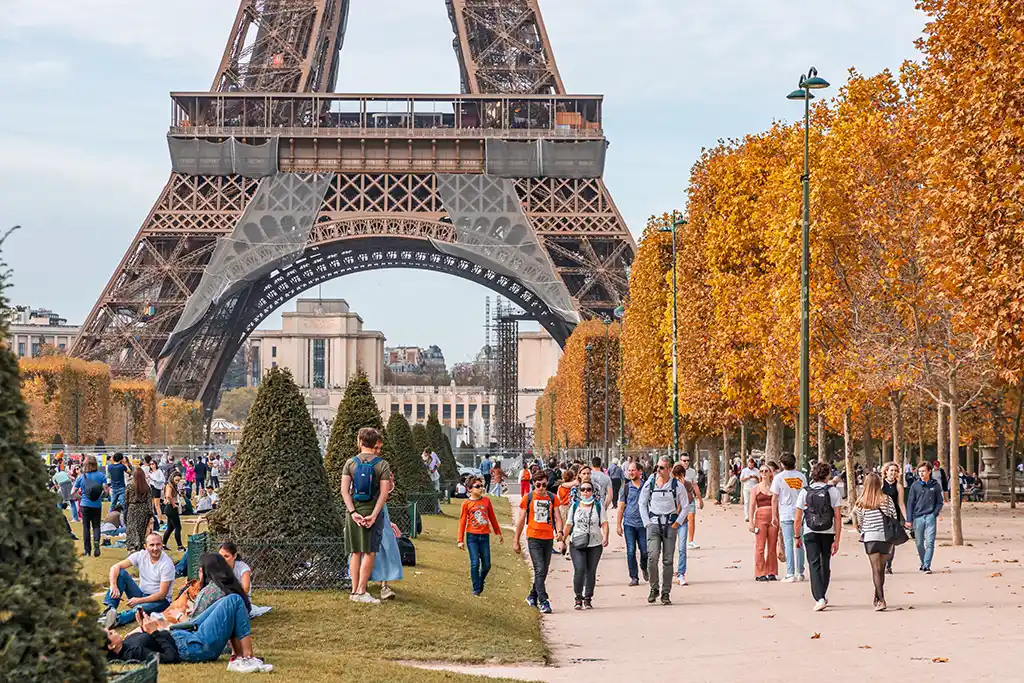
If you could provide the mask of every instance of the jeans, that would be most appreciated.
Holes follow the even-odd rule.
[[[649,581],[653,593],[660,589],[663,596],[667,596],[671,589],[673,574],[673,559],[677,534],[677,530],[672,528],[671,524],[661,525],[655,522],[646,527],[648,554]],[[659,584],[658,566],[660,560],[661,567],[661,580]]]
[[[121,486],[122,487],[111,487],[111,498],[110,507],[111,509],[118,504],[122,504],[122,510],[124,510],[126,505],[126,500],[125,487]]]
[[[251,632],[249,613],[241,596],[233,593],[219,599],[192,622],[197,630],[172,629],[170,632],[177,646],[181,662],[192,663],[211,662],[217,660],[231,639],[241,639],[249,636]]]
[[[803,542],[806,549],[810,577],[812,597],[817,601],[825,598],[830,581],[830,571],[831,549],[835,539],[835,534],[811,533],[803,536]]]
[[[72,521],[76,522],[79,521],[79,502],[72,499],[69,503],[72,515]]]
[[[636,554],[639,549],[640,561],[640,566],[644,567],[648,567],[647,537],[645,528],[637,526],[623,525],[623,529],[626,548],[626,552],[627,566],[631,580],[639,580],[638,567]]]
[[[175,574],[176,578],[184,577],[187,576],[188,570],[188,554],[187,552],[182,555],[182,558],[175,565]]]
[[[550,539],[527,538],[528,549],[534,571],[534,582],[529,596],[539,603],[549,600],[546,588],[546,580],[552,555],[554,541]]]
[[[589,599],[593,597],[596,580],[597,569],[603,550],[602,544],[581,549],[575,547],[570,544],[570,552],[574,567],[574,578],[573,583],[575,596],[577,600],[585,598]]]
[[[472,588],[474,594],[478,595],[482,593],[486,578],[490,570],[491,562],[489,534],[466,533],[465,538],[466,547],[469,553]]]
[[[804,550],[800,548],[795,548],[794,541],[795,537],[794,530],[794,521],[780,521],[784,543],[786,558],[786,576],[804,575]]]
[[[121,599],[139,598],[146,595],[127,571],[122,568],[118,575],[116,585],[121,594],[119,598],[112,598],[108,589],[104,598],[103,605],[116,610]],[[137,605],[133,608],[119,613],[116,622],[117,626],[127,625],[135,620],[134,610],[141,607],[145,613],[161,612],[169,607],[170,602],[166,599]]]
[[[687,541],[689,525],[688,518],[681,515],[679,518],[684,520],[677,529],[677,541],[676,539],[678,558],[676,572],[676,576],[685,576],[687,567]]]
[[[102,509],[99,507],[91,507],[81,506],[81,513],[84,549],[87,556],[91,555],[94,547],[97,557],[100,553],[100,529],[102,518]]]
[[[915,537],[915,541],[921,562],[923,568],[930,569],[934,550],[936,531],[936,516],[932,514],[916,517],[913,521],[913,526]]]

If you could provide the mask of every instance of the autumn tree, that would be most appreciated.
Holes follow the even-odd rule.
[[[215,416],[237,424],[244,425],[256,396],[258,389],[250,387],[242,387],[223,392],[220,397],[220,402],[215,412]]]

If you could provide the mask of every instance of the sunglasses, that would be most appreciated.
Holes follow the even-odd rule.
[[[657,469],[660,471],[666,470],[667,468],[667,466],[659,465]]]
[[[538,481],[534,483],[535,488],[536,487],[540,487],[541,486],[546,487],[548,482],[544,481]]]
[[[471,489],[479,489],[483,488],[483,485],[481,484],[475,484],[471,486]]]
[[[580,490],[582,492],[592,492],[594,488],[590,487],[581,487]]]

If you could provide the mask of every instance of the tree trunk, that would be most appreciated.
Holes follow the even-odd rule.
[[[903,449],[903,429],[902,406],[903,396],[900,391],[891,391],[889,394],[889,400],[892,416],[892,433],[893,459],[899,466],[900,472],[902,473],[904,464]]]
[[[950,465],[949,473],[950,481],[952,533],[954,546],[963,546],[963,537],[961,513],[961,499],[959,485],[960,464],[959,459],[959,427],[956,380],[955,376],[949,378],[949,403]]]
[[[721,475],[722,471],[721,466],[720,454],[716,439],[708,439],[709,461],[709,467],[708,471],[706,497],[714,500],[716,504],[720,502],[719,493],[722,487]]]
[[[699,442],[697,438],[688,433],[681,434],[681,447],[682,451],[691,454],[691,463],[694,463],[694,467],[700,467],[700,463],[699,450],[698,446]]]
[[[746,419],[740,421],[740,443],[741,456],[744,462],[749,455],[747,444]]]
[[[883,465],[894,460],[891,456],[891,446],[889,440],[883,436],[883,438],[880,444],[881,448],[880,464]]]
[[[945,419],[946,413],[945,407],[940,403],[937,407],[937,428],[936,459],[948,474],[950,471],[949,454],[949,450],[947,446],[947,436]]]
[[[913,464],[918,465],[925,460],[925,450],[924,433],[923,406],[918,402],[917,411],[918,450],[918,462]]]
[[[782,454],[784,433],[784,426],[782,421],[778,414],[774,412],[769,413],[766,419],[766,443],[765,452],[767,460],[779,463]]]
[[[826,439],[825,418],[822,406],[817,416],[817,438],[818,462],[827,462],[826,445]]]
[[[723,459],[728,469],[731,463],[731,454],[729,441],[730,437],[729,432],[729,427],[724,423],[722,427],[723,453]]]
[[[864,461],[864,468],[867,472],[873,465],[874,452],[873,451],[874,446],[873,442],[870,413],[865,410],[863,439]]]
[[[1011,508],[1016,508],[1017,463],[1016,455],[1019,447],[1020,429],[1022,414],[1022,408],[1024,408],[1024,378],[1022,378],[1018,385],[1018,406],[1014,426],[1014,431],[1009,463],[1010,469],[1010,502]]]
[[[843,422],[844,458],[844,464],[846,473],[847,489],[847,499],[851,512],[857,496],[856,479],[854,471],[853,446],[853,442],[851,434],[851,421],[852,409],[848,407],[844,413]]]

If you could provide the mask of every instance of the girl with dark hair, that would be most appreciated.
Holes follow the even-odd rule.
[[[180,474],[173,474],[170,479],[166,484],[163,491],[164,505],[164,513],[167,520],[167,527],[163,535],[163,542],[165,546],[172,532],[174,533],[178,551],[186,550],[182,543],[181,534],[182,526],[179,514],[178,484],[180,480]]]
[[[248,596],[229,565],[221,555],[214,553],[205,553],[200,557],[198,577],[202,588],[195,601],[193,609],[189,615],[190,620],[196,618],[221,598],[230,594],[237,594],[243,599],[247,612],[252,608]]]
[[[129,551],[133,552],[143,549],[145,545],[145,539],[148,532],[150,523],[153,518],[150,490],[143,468],[137,467],[133,470],[131,483],[126,487],[126,498],[127,502],[126,515],[126,546]]]
[[[225,560],[227,564],[232,570],[239,583],[243,588],[247,595],[251,593],[251,589],[252,571],[249,565],[242,560],[237,547],[233,542],[228,541],[221,544],[218,550],[218,554]]]

